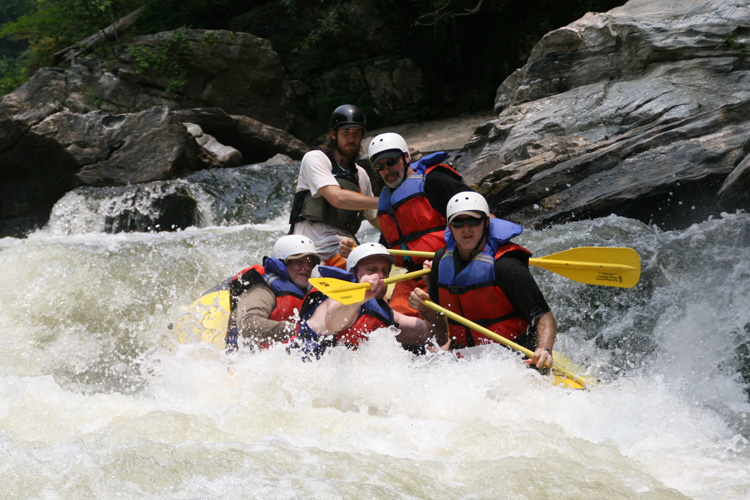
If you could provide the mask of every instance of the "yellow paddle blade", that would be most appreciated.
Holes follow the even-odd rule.
[[[588,284],[606,286],[628,288],[635,286],[639,281],[641,270],[640,258],[634,249],[623,247],[578,247],[553,254],[543,257],[530,259],[529,264],[554,272],[574,281]]]
[[[333,299],[340,303],[347,305],[358,303],[363,301],[367,290],[371,288],[369,283],[353,283],[346,281],[333,278],[310,278],[309,283],[328,297]]]
[[[353,283],[346,281],[333,278],[324,278],[310,278],[309,281],[313,286],[329,297],[345,305],[355,304],[364,301],[366,290],[371,288],[369,283]],[[417,278],[429,273],[431,269],[424,269],[387,278],[383,281],[385,285],[401,281]]]
[[[534,353],[530,350],[503,337],[488,329],[429,300],[423,300],[423,304],[436,311],[443,313],[449,318],[506,346],[522,353],[530,359],[532,358]],[[553,360],[552,370],[567,377],[582,388],[586,388],[586,380],[564,367],[559,363]],[[572,383],[570,387],[575,387]]]
[[[635,250],[625,247],[579,247],[538,258],[530,258],[529,264],[554,272],[574,281],[593,285],[628,288],[635,286],[640,279],[641,267],[640,258]],[[403,250],[388,250],[392,255],[411,256],[427,258],[433,257],[434,253],[430,252]]]

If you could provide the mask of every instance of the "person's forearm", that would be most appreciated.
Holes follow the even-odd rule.
[[[235,309],[235,313],[237,321],[238,333],[244,338],[260,342],[287,340],[294,328],[292,323],[284,321],[276,321],[268,319],[276,306],[276,300],[273,293],[267,286],[256,286],[242,294]]]
[[[538,319],[537,326],[537,348],[553,350],[556,334],[556,330],[557,328],[555,319],[551,312],[547,312]]]
[[[358,315],[361,303],[346,305],[335,303],[326,311],[324,322],[324,334],[337,334],[354,323]]]
[[[339,209],[352,210],[376,209],[378,206],[378,197],[369,196],[353,191],[342,188],[338,186],[323,186],[318,191],[330,204]]]
[[[435,338],[438,345],[446,349],[449,345],[448,324],[447,319],[444,314],[436,313],[438,317],[434,317],[427,322],[430,326],[430,332]]]
[[[427,292],[419,288],[415,288],[409,296],[409,306],[417,310],[428,327],[430,335],[435,337],[437,343],[444,349],[450,348],[450,339],[447,318],[443,312],[434,310],[423,302],[430,299]]]

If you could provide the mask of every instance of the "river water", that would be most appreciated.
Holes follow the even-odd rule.
[[[579,284],[537,267],[533,270],[559,322],[558,349],[601,381],[586,392],[554,387],[510,352],[497,352],[458,362],[449,356],[415,358],[399,348],[389,331],[379,332],[357,352],[337,348],[317,363],[302,363],[279,347],[259,353],[228,356],[201,342],[178,343],[169,327],[194,299],[240,269],[258,262],[287,228],[286,220],[297,164],[266,169],[255,166],[200,173],[183,180],[201,201],[202,226],[177,232],[104,234],[104,215],[124,199],[123,189],[78,190],[61,199],[48,226],[24,239],[0,238],[0,489],[1,498],[318,499],[750,499],[750,402],[750,214],[726,214],[683,229],[670,231],[616,216],[527,231],[516,240],[540,256],[579,246],[627,246],[639,251],[643,267],[641,282],[631,290]],[[360,232],[360,240],[374,241],[377,233],[369,226]]]

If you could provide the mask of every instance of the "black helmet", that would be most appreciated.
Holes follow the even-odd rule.
[[[352,126],[352,125],[361,127],[366,132],[366,120],[364,112],[360,108],[355,105],[345,104],[336,108],[333,112],[330,119],[330,130],[337,130],[337,129],[347,125]]]

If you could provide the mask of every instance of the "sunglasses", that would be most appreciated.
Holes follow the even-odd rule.
[[[311,267],[315,267],[320,262],[319,258],[311,256],[307,256],[294,259],[287,259],[286,263],[287,267],[307,265]]]
[[[374,169],[377,173],[381,171],[387,167],[385,166],[390,167],[397,163],[400,159],[400,157],[396,157],[398,158],[390,158],[386,160],[383,162],[379,162],[374,165]]]
[[[467,217],[461,218],[454,219],[449,223],[451,227],[458,228],[462,228],[466,223],[470,227],[476,227],[483,223],[484,218]]]

